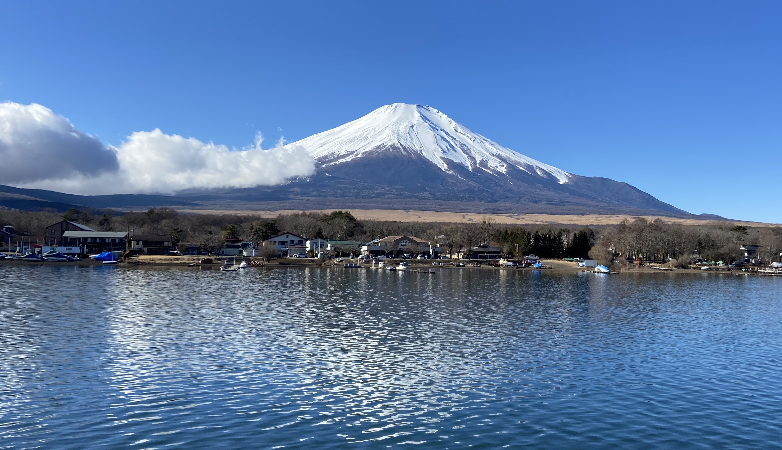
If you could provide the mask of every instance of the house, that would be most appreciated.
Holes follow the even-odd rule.
[[[272,248],[274,252],[274,256],[288,255],[288,246],[304,246],[306,239],[300,236],[290,233],[282,233],[263,241],[262,246]]]
[[[458,253],[458,259],[482,259],[486,260],[497,259],[502,259],[502,252],[501,248],[497,247],[492,247],[487,244],[482,244],[472,248],[468,251],[462,251]]]
[[[316,257],[318,253],[327,251],[328,247],[328,241],[324,239],[317,238],[315,239],[311,239],[306,242],[306,252],[312,252]]]
[[[156,255],[168,255],[173,246],[173,238],[169,235],[134,235],[130,239],[130,248],[135,254]]]
[[[11,225],[5,225],[0,231],[0,251],[8,251],[11,247],[11,243],[12,239],[16,234],[14,227]]]
[[[27,233],[17,232],[12,225],[5,225],[0,232],[0,250],[5,251],[20,253],[37,252],[39,248],[40,250],[39,239],[28,234]]]
[[[371,253],[379,248],[381,252],[394,255],[408,255],[412,256],[418,254],[431,252],[431,247],[429,242],[415,237],[407,236],[387,236],[387,237],[371,242],[367,246],[367,250]],[[374,248],[369,248],[371,246]]]
[[[377,256],[385,253],[384,249],[381,246],[377,245],[377,239],[361,247],[361,254],[371,256]]]
[[[759,245],[745,245],[740,245],[740,250],[744,252],[744,262],[759,263],[761,259],[758,254],[758,251],[760,247]]]
[[[46,232],[45,245],[52,246],[56,246],[63,245],[63,233],[69,231],[79,231],[96,232],[92,228],[67,220],[63,220],[51,225],[46,228]]]
[[[100,253],[106,251],[125,251],[127,242],[127,232],[107,232],[85,231],[64,231],[62,234],[62,241],[60,245],[68,247],[77,247],[81,248],[83,254],[91,254]]]
[[[223,246],[218,250],[217,254],[220,256],[237,256],[244,255],[244,251],[252,247],[252,243],[244,241],[240,238],[233,236],[225,239]]]
[[[327,250],[331,253],[336,255],[353,254],[359,254],[364,243],[359,241],[345,240],[329,240]]]

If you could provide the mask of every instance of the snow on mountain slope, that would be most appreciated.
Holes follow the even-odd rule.
[[[528,173],[546,177],[553,176],[562,184],[568,183],[571,174],[523,155],[500,145],[470,130],[454,121],[440,111],[428,106],[395,103],[381,107],[356,120],[290,144],[290,146],[302,146],[325,167],[340,164],[380,151],[405,151],[420,154],[444,171],[452,173],[445,160],[450,160],[472,171],[480,169],[492,173],[507,173],[509,166],[514,166]]]

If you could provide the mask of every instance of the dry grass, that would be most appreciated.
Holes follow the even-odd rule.
[[[656,216],[604,215],[593,214],[587,215],[510,214],[487,214],[402,210],[384,210],[376,209],[364,210],[350,209],[351,213],[360,220],[394,221],[407,222],[473,223],[478,223],[485,219],[490,219],[499,224],[538,225],[554,224],[561,225],[610,225],[617,224],[625,220],[631,221],[641,217],[651,220],[659,218],[668,223],[677,223],[687,225],[702,225],[714,221],[695,219],[684,219]],[[302,212],[297,210],[258,211],[242,210],[204,210],[184,209],[180,212],[207,214],[221,214],[249,216],[260,218],[274,218],[281,214],[292,214]],[[741,221],[729,221],[729,223],[755,227],[779,226],[776,224]],[[307,212],[330,214],[334,209],[326,210],[308,210]]]

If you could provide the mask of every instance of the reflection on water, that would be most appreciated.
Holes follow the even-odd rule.
[[[769,448],[779,444],[782,395],[779,390],[782,299],[779,279],[661,274],[604,276],[583,273],[563,275],[505,270],[442,270],[436,274],[313,268],[250,270],[238,273],[184,269],[130,269],[15,265],[0,267],[0,433],[0,448],[162,447],[179,445],[187,448],[330,447],[418,444],[440,448],[521,446],[546,448],[681,447]]]

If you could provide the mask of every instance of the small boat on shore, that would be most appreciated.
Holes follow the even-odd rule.
[[[244,269],[248,267],[247,263],[244,261],[240,262],[242,263],[236,264],[235,258],[230,264],[226,259],[225,264],[226,265],[221,266],[219,270],[224,271],[230,272],[237,271]]]
[[[601,273],[608,274],[611,272],[610,271],[606,266],[602,265],[597,265],[593,271],[595,273]]]
[[[63,262],[72,261],[75,259],[59,252],[50,251],[44,254],[43,258],[48,261]]]
[[[14,258],[14,260],[29,261],[44,261],[43,257],[35,253],[29,253],[22,256],[18,256]]]

